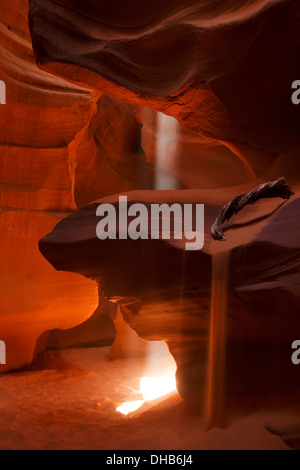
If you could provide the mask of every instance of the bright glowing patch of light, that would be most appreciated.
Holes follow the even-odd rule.
[[[136,410],[142,406],[144,402],[144,400],[136,400],[138,401],[127,402],[123,403],[123,404],[116,408],[116,410],[125,415]]]
[[[164,377],[142,377],[140,383],[140,393],[142,393],[144,400],[150,401],[176,390],[176,382],[174,376],[168,376]]]
[[[165,376],[161,377],[142,377],[140,380],[140,388],[139,393],[143,394],[143,400],[128,402],[123,403],[122,405],[115,409],[125,415],[131,412],[135,411],[143,405],[146,401],[150,401],[163,396],[171,392],[176,390],[176,385],[175,376]]]

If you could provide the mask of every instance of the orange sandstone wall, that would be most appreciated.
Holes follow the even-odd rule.
[[[26,0],[17,0],[13,3],[5,0],[1,3],[0,22],[0,77],[7,85],[7,104],[0,105],[0,264],[0,337],[7,345],[7,366],[0,365],[0,372],[22,366],[31,361],[37,339],[43,331],[53,328],[69,328],[82,322],[93,313],[98,303],[97,287],[95,283],[76,274],[55,271],[41,255],[38,249],[38,240],[51,230],[62,217],[76,209],[72,187],[72,169],[69,163],[68,146],[83,127],[87,125],[93,113],[94,105],[89,91],[69,84],[62,79],[54,77],[38,69],[35,63],[27,24],[28,4]]]

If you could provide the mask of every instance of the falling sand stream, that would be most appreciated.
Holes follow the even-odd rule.
[[[234,248],[243,244],[248,243],[255,238],[265,226],[267,218],[282,206],[282,201],[275,198],[260,200],[255,204],[247,207],[238,216],[238,224],[234,229],[234,223],[227,230],[227,239],[225,242],[213,241],[211,246],[212,266],[212,277],[211,300],[208,348],[207,372],[205,414],[206,414],[206,425],[208,429],[215,427],[224,427],[227,423],[225,396],[226,392],[225,388],[226,384],[226,341],[228,337],[227,312],[228,288],[229,284],[231,253]]]
[[[212,283],[211,298],[210,327],[208,345],[208,362],[207,383],[206,422],[208,428],[224,425],[226,420],[224,409],[225,376],[226,356],[226,320],[227,302],[228,284],[229,266],[231,250],[227,249],[212,254]]]

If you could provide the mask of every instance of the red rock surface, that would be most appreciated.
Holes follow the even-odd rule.
[[[7,365],[1,365],[1,372],[31,363],[38,337],[46,330],[54,328],[69,328],[87,319],[97,307],[97,287],[90,281],[69,273],[57,273],[40,255],[37,242],[63,217],[75,209],[70,171],[68,146],[80,130],[89,122],[93,109],[88,91],[39,70],[34,61],[27,21],[28,7],[24,1],[17,0],[13,5],[6,1],[2,2],[0,32],[1,39],[0,58],[0,79],[5,80],[7,92],[7,104],[0,106],[0,188],[1,250],[0,257],[1,271],[0,294],[0,330],[1,340],[5,341],[7,352]]]
[[[34,353],[51,344],[74,344],[71,331],[66,334],[70,342],[47,335],[51,329],[71,328],[89,317],[96,306],[96,285],[67,273],[56,274],[40,255],[37,248],[38,240],[64,216],[85,204],[100,197],[124,191],[162,187],[177,188],[226,186],[252,178],[252,172],[231,151],[216,141],[198,136],[183,129],[179,124],[176,133],[170,136],[172,149],[163,141],[169,130],[170,117],[165,123],[157,112],[134,106],[103,95],[99,90],[92,92],[41,70],[35,63],[27,22],[28,8],[27,2],[18,1],[13,5],[5,4],[0,32],[2,38],[0,78],[6,82],[7,104],[0,107],[0,139],[2,146],[0,163],[1,189],[2,244],[11,248],[2,251],[3,281],[1,285],[1,339],[6,341],[8,354],[6,367],[2,365],[1,370],[15,368],[30,362]],[[84,325],[85,339],[96,340]],[[166,151],[177,164],[170,164],[165,157]],[[108,331],[111,337],[113,327],[106,318]],[[42,338],[36,343],[39,336],[45,332]],[[48,303],[53,298],[53,307]]]
[[[7,248],[1,252],[0,318],[1,338],[7,345],[7,369],[29,364],[34,354],[48,347],[63,348],[73,345],[111,341],[115,333],[111,318],[120,334],[111,351],[112,357],[124,357],[128,352],[122,340],[125,325],[107,300],[103,301],[102,288],[109,299],[117,295],[125,321],[145,340],[165,340],[176,361],[178,390],[183,397],[196,397],[196,406],[203,410],[207,404],[208,368],[222,370],[223,406],[231,417],[242,410],[265,405],[279,409],[283,400],[295,401],[295,390],[299,390],[299,375],[290,360],[290,345],[299,332],[299,187],[300,113],[291,101],[291,83],[300,76],[298,56],[300,48],[299,21],[300,12],[297,0],[215,1],[178,0],[131,2],[114,1],[30,0],[16,0],[13,5],[4,0],[0,26],[0,79],[7,84],[7,105],[0,105],[0,214],[2,223],[1,244]],[[197,202],[205,204],[205,246],[200,252],[186,252],[182,242],[156,240],[98,241],[95,231],[95,211],[99,202],[116,202],[120,193],[127,194],[131,201],[158,202]],[[283,175],[295,192],[295,197],[283,206],[279,200],[261,201],[230,221],[226,245],[210,240],[210,226],[221,207],[232,197]],[[218,292],[218,275],[211,273],[217,256],[228,287],[226,318],[226,358],[219,367],[211,356],[212,291]],[[143,340],[132,346],[131,354],[141,353]],[[98,302],[97,286],[90,278],[100,283],[100,305],[92,317]],[[223,250],[228,252],[225,262],[218,254]],[[60,272],[55,272],[46,259]]]
[[[236,153],[251,164],[253,170],[260,174],[262,158],[271,158],[275,154],[298,149],[299,114],[289,99],[291,84],[300,73],[299,64],[294,57],[300,46],[297,22],[300,14],[297,0],[239,1],[228,0],[222,3],[209,0],[200,3],[196,0],[185,2],[180,0],[133,2],[125,5],[121,0],[98,2],[89,0],[82,4],[66,0],[53,1],[31,0],[29,18],[34,50],[38,62],[44,69],[78,83],[84,83],[118,99],[160,110],[177,118],[184,126],[197,133],[235,145]]]

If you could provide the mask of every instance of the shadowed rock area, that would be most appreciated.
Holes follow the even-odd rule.
[[[88,205],[60,222],[51,233],[40,241],[40,250],[56,269],[73,271],[96,279],[108,297],[125,296],[124,307],[120,301],[121,310],[126,321],[144,339],[166,341],[177,363],[177,383],[180,394],[185,397],[198,395],[200,410],[205,404],[212,283],[226,281],[212,279],[211,266],[213,257],[222,250],[229,251],[229,270],[223,275],[228,277],[228,294],[226,316],[226,332],[225,391],[227,412],[248,406],[275,405],[278,397],[288,396],[299,387],[299,375],[291,360],[291,341],[300,326],[299,297],[300,293],[299,278],[299,223],[290,231],[291,224],[299,210],[299,200],[297,196],[286,203],[274,198],[260,201],[244,209],[244,213],[232,217],[225,230],[227,241],[222,243],[211,239],[210,232],[211,223],[218,212],[218,206],[206,204],[205,223],[205,243],[202,251],[186,251],[183,240],[99,240],[96,236],[96,209],[99,203],[114,202],[116,197],[107,198]],[[130,201],[142,201],[149,207],[150,202],[166,202],[197,203],[201,201],[196,190],[189,191],[143,192],[133,192],[128,194]]]
[[[78,83],[85,84],[116,98],[162,111],[177,118],[188,129],[205,136],[235,144],[236,151],[259,173],[261,168],[260,152],[266,152],[265,158],[271,158],[274,153],[291,151],[299,148],[299,112],[286,97],[290,95],[291,83],[300,75],[299,62],[295,58],[300,47],[300,38],[298,28],[299,10],[297,0],[282,0],[254,1],[228,0],[223,2],[190,0],[186,2],[180,0],[132,2],[125,4],[120,0],[98,2],[88,0],[83,4],[69,0],[30,0],[29,22],[36,59],[42,68]],[[252,150],[257,149],[256,159]]]

